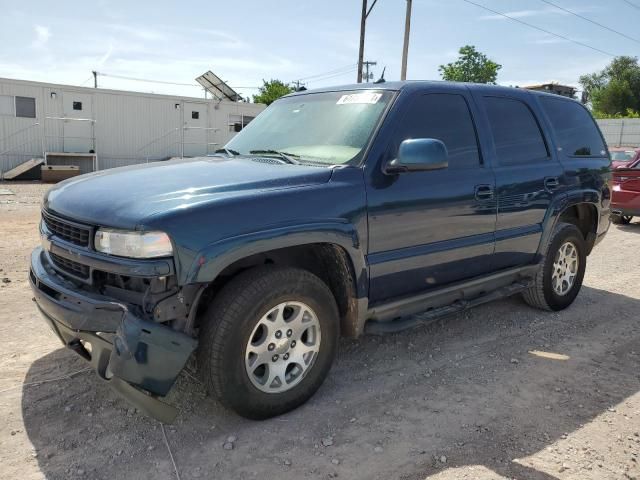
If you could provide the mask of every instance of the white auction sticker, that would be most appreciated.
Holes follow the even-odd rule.
[[[344,95],[335,103],[339,105],[348,104],[374,104],[378,102],[382,95],[381,93],[371,92],[364,92],[358,93]]]

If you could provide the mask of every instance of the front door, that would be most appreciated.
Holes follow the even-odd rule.
[[[401,141],[411,138],[435,138],[444,142],[448,151],[448,169],[385,175],[380,168],[367,169],[367,188],[369,231],[370,302],[374,304],[391,298],[409,295],[479,275],[491,270],[496,215],[493,172],[483,161],[470,108],[470,98],[466,87],[441,87],[433,93],[420,93],[406,99],[394,134],[382,162],[395,158]]]
[[[207,117],[207,105],[204,103],[196,103],[186,102],[183,104],[184,126],[183,137],[184,141],[183,154],[186,157],[206,156],[209,152],[209,133]]]
[[[496,248],[494,261],[497,268],[506,268],[533,262],[541,239],[543,221],[555,196],[562,195],[565,183],[564,170],[550,147],[550,141],[544,137],[536,111],[536,104],[530,100],[531,94],[516,91],[513,95],[496,94],[477,91],[473,93],[485,112],[494,146],[489,152],[496,177],[496,187],[498,207],[496,230]]]
[[[69,153],[88,153],[94,149],[94,131],[92,105],[92,99],[91,95],[73,92],[63,92],[63,106],[64,120],[55,120],[63,122],[63,151]]]

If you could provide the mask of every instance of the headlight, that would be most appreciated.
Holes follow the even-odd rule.
[[[124,231],[105,229],[99,229],[95,235],[95,249],[101,252],[117,256],[133,258],[151,258],[171,256],[173,252],[171,242],[167,234],[160,232],[146,232]]]

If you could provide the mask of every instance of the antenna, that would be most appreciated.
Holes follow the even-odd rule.
[[[386,65],[383,69],[382,73],[379,79],[374,82],[374,84],[376,84],[385,83],[385,79],[384,77],[386,69]]]

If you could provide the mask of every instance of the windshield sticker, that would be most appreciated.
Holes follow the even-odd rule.
[[[350,104],[373,104],[377,103],[382,96],[382,93],[368,92],[362,92],[364,93],[349,94],[341,96],[339,100],[335,103],[339,105]]]

